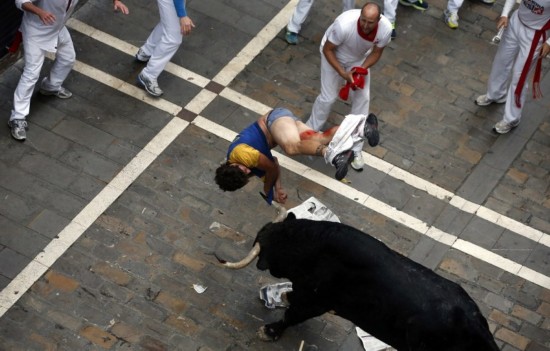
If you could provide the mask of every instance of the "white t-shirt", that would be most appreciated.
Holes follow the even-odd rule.
[[[550,19],[550,0],[522,0],[518,9],[518,14],[521,21],[524,25],[532,29],[538,30],[542,28]]]
[[[339,62],[344,65],[352,64],[365,58],[370,52],[375,45],[381,48],[386,46],[391,40],[391,36],[392,26],[390,21],[382,15],[378,23],[374,40],[370,41],[362,37],[359,33],[359,29],[358,24],[361,12],[361,9],[355,9],[344,12],[338,16],[330,27],[326,31],[322,40],[320,48],[321,52],[327,39],[337,46],[335,53]]]
[[[24,42],[37,46],[41,49],[51,52],[55,52],[57,45],[59,33],[63,28],[79,0],[72,0],[69,7],[69,0],[15,0],[16,7],[24,11],[23,20],[20,29],[22,33]],[[45,25],[37,15],[22,9],[22,5],[27,2],[31,2],[36,6],[54,15],[56,19],[55,23],[51,25]]]

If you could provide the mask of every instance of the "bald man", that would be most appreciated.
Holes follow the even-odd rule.
[[[379,4],[368,2],[360,9],[347,11],[338,16],[332,25],[327,29],[320,45],[321,57],[321,91],[313,106],[311,115],[306,124],[315,131],[321,130],[328,118],[332,105],[336,101],[340,89],[344,83],[354,84],[354,73],[362,68],[367,70],[378,62],[386,45],[391,41],[392,26],[389,20],[381,14]],[[352,103],[351,114],[369,115],[370,89],[370,78],[371,74],[370,69],[364,77],[364,86],[350,91]],[[379,143],[378,122],[373,114],[367,121],[368,129],[364,132],[370,146],[375,146]],[[364,144],[356,144],[353,150],[352,168],[359,171],[363,169],[364,163],[361,151]]]

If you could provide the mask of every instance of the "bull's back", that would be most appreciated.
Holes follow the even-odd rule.
[[[438,275],[429,269],[392,250],[377,239],[352,227],[338,223],[297,219],[276,224],[269,224],[269,230],[259,232],[258,240],[270,258],[269,267],[272,272],[315,290],[317,295],[326,296],[326,303],[342,317],[350,320],[363,329],[398,348],[408,349],[406,335],[413,331],[420,335],[430,326],[441,335],[454,338],[459,342],[464,331],[478,333],[490,343],[494,343],[477,305],[459,285]],[[478,348],[489,351],[493,348]]]

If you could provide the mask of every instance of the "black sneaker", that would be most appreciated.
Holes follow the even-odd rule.
[[[368,140],[368,144],[372,147],[375,147],[379,142],[378,121],[376,116],[372,113],[370,113],[367,118],[366,121],[364,129],[364,137]]]
[[[348,171],[348,166],[351,160],[351,155],[352,157],[353,153],[350,149],[337,155],[333,158],[332,163],[336,168],[336,172],[335,177],[338,180],[342,180],[346,175]]]

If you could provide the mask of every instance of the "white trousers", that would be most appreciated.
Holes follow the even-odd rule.
[[[488,82],[487,97],[492,100],[498,100],[506,96],[506,102],[504,112],[503,120],[508,123],[512,123],[520,120],[523,107],[525,103],[527,94],[529,90],[529,75],[523,88],[520,100],[522,108],[516,106],[514,93],[530,50],[535,31],[525,26],[520,21],[516,10],[510,18],[508,26],[504,32],[492,65],[492,67]],[[535,52],[531,66],[531,70],[535,67],[535,63],[540,53],[541,40]]]
[[[145,54],[151,56],[146,66],[141,73],[148,77],[156,80],[178,49],[182,42],[182,37],[180,23],[179,19],[177,15],[173,0],[157,0],[159,9],[160,21],[155,27],[148,38],[146,42],[141,48]]]
[[[27,42],[23,36],[24,52],[24,69],[14,93],[13,109],[11,113],[10,120],[19,119],[25,119],[30,110],[30,101],[36,84],[39,78],[41,69],[44,62],[46,51],[41,49],[34,43]],[[67,28],[63,27],[59,34],[58,39],[56,57],[51,68],[50,72],[42,86],[45,90],[58,91],[70,72],[74,64],[76,56],[72,40]]]
[[[384,0],[384,6],[383,13],[386,18],[393,24],[396,20],[396,11],[398,4],[398,0]]]
[[[465,0],[448,0],[447,6],[447,10],[450,12],[457,13],[458,11],[461,7],[464,1]]]
[[[329,116],[332,106],[338,97],[339,90],[345,85],[345,81],[328,62],[323,54],[321,54],[321,90],[313,105],[311,115],[306,124],[315,131],[321,130]],[[365,84],[363,89],[350,90],[349,98],[352,102],[352,105],[350,114],[361,115],[369,115],[370,93],[370,71],[365,77]],[[362,65],[363,59],[347,66],[343,64],[343,68],[348,71],[353,67]],[[362,150],[362,143],[352,149],[355,151]]]
[[[287,26],[287,30],[295,33],[299,33],[302,25],[306,19],[310,11],[313,4],[314,0],[299,0],[299,1]],[[342,4],[343,8],[342,12],[355,8],[355,0],[342,0]]]

